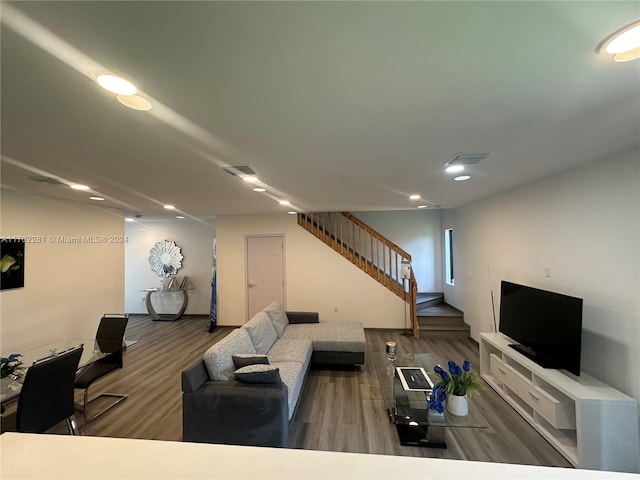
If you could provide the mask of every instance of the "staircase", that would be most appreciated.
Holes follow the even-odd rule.
[[[417,285],[413,271],[409,270],[408,278],[403,278],[403,264],[411,264],[411,256],[388,239],[348,212],[323,212],[319,213],[297,213],[298,224],[388,289],[409,304],[409,310],[413,333],[414,337],[419,338],[420,329],[417,320],[416,305]]]
[[[416,297],[417,322],[419,326],[419,330],[426,333],[431,337],[470,337],[470,327],[464,321],[464,316],[463,312],[444,302],[444,293],[418,293]]]

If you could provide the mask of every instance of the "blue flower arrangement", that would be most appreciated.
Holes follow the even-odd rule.
[[[444,404],[443,404],[446,399],[446,394],[444,390],[438,385],[433,388],[431,395],[427,400],[427,405],[428,409],[433,410],[441,414],[444,413]]]
[[[445,401],[448,394],[459,396],[463,396],[471,393],[476,390],[482,389],[483,385],[477,375],[471,371],[471,366],[469,361],[465,360],[461,367],[451,360],[448,362],[449,374],[439,365],[434,366],[434,370],[441,379],[434,387],[431,395],[427,402],[427,407],[440,413],[444,412],[443,402]]]
[[[23,355],[19,354],[12,354],[7,357],[0,357],[0,377],[4,378],[11,375],[15,375],[15,371],[22,365],[22,362],[18,359]]]

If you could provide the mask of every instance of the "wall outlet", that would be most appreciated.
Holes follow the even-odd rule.
[[[545,266],[545,277],[547,278],[551,278],[551,267],[549,266]]]
[[[334,308],[333,306],[334,312],[338,312],[338,306],[334,306]]]

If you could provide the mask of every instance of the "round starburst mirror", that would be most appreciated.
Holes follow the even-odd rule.
[[[153,272],[162,277],[169,277],[176,274],[180,267],[181,269],[183,256],[181,253],[181,248],[174,243],[176,242],[164,240],[156,243],[150,250],[149,262]]]

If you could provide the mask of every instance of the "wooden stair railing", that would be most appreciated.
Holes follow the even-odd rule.
[[[346,212],[324,212],[320,213],[298,213],[298,224],[351,262],[410,305],[410,315],[414,337],[419,338],[419,328],[416,307],[417,285],[412,269],[409,279],[402,279],[401,274],[401,265],[405,262],[411,263],[411,255],[350,213]]]

